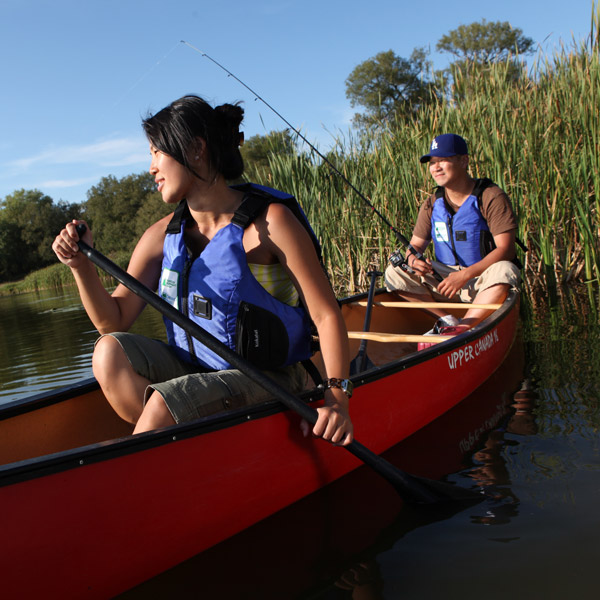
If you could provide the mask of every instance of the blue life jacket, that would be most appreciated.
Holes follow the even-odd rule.
[[[185,200],[178,206],[167,228],[163,250],[163,262],[158,294],[204,329],[259,368],[266,369],[283,367],[309,358],[312,353],[312,333],[310,320],[305,308],[289,306],[270,295],[255,278],[249,268],[243,244],[244,230],[273,202],[283,202],[299,217],[318,248],[318,243],[294,196],[253,184],[233,187],[246,192],[242,203],[229,224],[217,232],[198,257],[192,259],[184,241],[185,222],[191,216]],[[168,339],[183,359],[213,370],[229,369],[231,365],[169,320],[165,319]]]
[[[465,201],[456,212],[452,211],[445,199],[443,187],[438,187],[431,217],[432,235],[436,259],[444,264],[451,265],[469,266],[479,261],[495,247],[489,228],[481,212],[481,191],[493,183],[488,179],[478,180],[472,193]]]

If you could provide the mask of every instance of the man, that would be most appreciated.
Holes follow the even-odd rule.
[[[418,252],[423,253],[433,238],[436,261],[422,260],[409,251],[406,258],[409,269],[389,265],[385,274],[386,287],[408,301],[461,301],[482,304],[503,302],[511,286],[517,288],[520,282],[520,270],[514,263],[517,223],[508,197],[503,190],[488,180],[475,180],[468,173],[469,156],[466,141],[456,134],[438,135],[432,142],[429,153],[420,158],[420,163],[429,163],[429,170],[438,187],[436,192],[429,197],[421,207],[410,243]],[[444,333],[444,328],[452,327],[452,334],[468,329],[487,316],[490,310],[471,308],[460,321],[443,309],[432,308],[428,311],[439,318],[431,333]],[[437,280],[434,273],[442,277],[442,281]]]

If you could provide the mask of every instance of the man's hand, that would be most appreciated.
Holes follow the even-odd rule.
[[[439,293],[449,298],[451,298],[460,292],[460,291],[471,278],[466,268],[458,271],[452,272],[439,283],[436,288]]]
[[[417,275],[422,276],[433,273],[433,269],[431,265],[431,261],[428,259],[422,260],[417,258],[413,255],[410,256],[414,257],[409,261],[409,265]]]

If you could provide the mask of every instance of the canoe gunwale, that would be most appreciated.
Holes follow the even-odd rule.
[[[429,348],[412,353],[392,363],[363,372],[351,378],[355,386],[361,386],[404,370],[409,367],[425,362],[469,343],[473,340],[483,336],[495,327],[511,313],[519,299],[519,292],[510,291],[508,297],[501,307],[477,325],[466,331],[434,345]]]
[[[291,412],[276,399],[250,407],[244,407],[190,422],[131,436],[113,439],[21,461],[0,465],[0,487],[7,486],[91,464],[105,461],[236,426],[251,420],[262,419],[283,412]],[[510,314],[519,298],[518,292],[511,292],[502,307],[472,329],[427,349],[409,354],[389,364],[360,373],[351,378],[357,388],[402,371],[463,346],[483,336]],[[0,408],[0,421],[74,398],[85,392],[95,391],[99,386],[93,377],[77,383],[10,403]],[[323,391],[318,388],[312,388],[298,395],[303,401],[312,402],[322,399]],[[360,294],[342,300],[342,305],[367,296]]]

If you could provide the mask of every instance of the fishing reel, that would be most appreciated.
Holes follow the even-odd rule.
[[[407,262],[406,258],[402,254],[398,248],[397,250],[392,253],[389,259],[391,265],[396,268],[400,268],[406,272],[411,273],[413,272]]]

